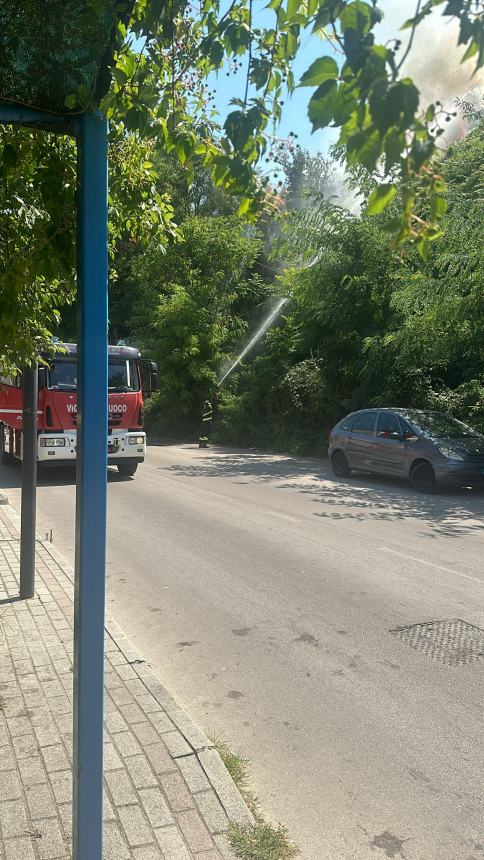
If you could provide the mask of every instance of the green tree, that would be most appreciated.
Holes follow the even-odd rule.
[[[366,406],[387,404],[442,409],[484,430],[484,263],[479,238],[484,220],[483,201],[484,131],[482,124],[444,155],[439,166],[447,181],[447,211],[443,219],[443,237],[432,245],[426,262],[411,245],[397,251],[388,248],[386,226],[392,213],[356,218],[328,201],[314,212],[304,212],[287,233],[286,259],[299,257],[302,244],[309,262],[303,269],[288,270],[281,278],[280,289],[292,298],[284,310],[285,323],[270,332],[253,361],[233,376],[221,408],[223,439],[298,452],[320,452],[329,428],[348,411]]]
[[[268,288],[254,271],[254,264],[261,251],[261,242],[257,235],[246,235],[237,217],[212,217],[190,216],[182,225],[180,242],[169,246],[166,251],[152,246],[137,258],[132,268],[131,285],[136,297],[130,323],[131,338],[146,350],[159,365],[160,390],[150,406],[150,421],[161,433],[172,435],[194,432],[200,419],[200,410],[204,399],[214,392],[224,358],[243,338],[249,313],[267,294]]]
[[[65,317],[61,333],[69,336],[75,333],[75,310],[72,305],[75,294],[75,176],[76,154],[75,145],[71,138],[22,129],[14,133],[0,125],[0,268],[0,366],[6,370],[27,362],[43,348],[48,347],[51,332],[57,332],[62,308]],[[121,242],[137,246],[154,241],[162,247],[176,234],[170,197],[158,189],[158,174],[153,160],[155,149],[153,141],[119,133],[114,128],[110,135],[110,162],[109,235],[112,282],[116,279],[116,256]]]
[[[484,123],[478,127],[448,152],[441,165],[447,184],[447,211],[443,221],[443,236],[434,246],[428,262],[422,267],[409,251],[405,256],[405,265],[401,268],[392,297],[393,321],[384,338],[374,337],[366,345],[367,357],[366,374],[374,374],[379,363],[393,366],[397,372],[393,388],[390,383],[384,396],[396,397],[398,391],[397,378],[404,381],[404,396],[414,405],[436,405],[478,422],[483,427],[484,349],[482,335],[484,324],[484,262],[479,240],[484,222]]]
[[[93,18],[110,14],[115,41],[110,67],[111,85],[101,105],[109,117],[113,139],[120,148],[141,145],[175,155],[191,183],[201,160],[214,182],[238,197],[240,214],[253,218],[270,200],[269,177],[262,177],[256,166],[272,145],[285,94],[297,85],[311,88],[308,111],[315,130],[330,125],[340,127],[340,146],[348,165],[364,167],[380,178],[369,202],[369,212],[378,212],[394,199],[397,181],[402,183],[401,206],[391,230],[398,241],[411,237],[425,254],[429,239],[434,237],[445,206],[441,176],[432,165],[440,132],[440,107],[420,105],[418,90],[408,77],[402,77],[402,66],[413,40],[403,52],[396,41],[377,45],[374,32],[381,16],[374,0],[273,0],[267,8],[272,20],[262,27],[255,19],[252,0],[235,0],[222,9],[219,0],[209,0],[196,9],[179,0],[167,4],[152,0],[136,0],[131,8],[101,0],[86,0],[82,9],[76,4],[76,28],[88,35],[84,63],[98,62],[104,51],[92,26]],[[71,276],[74,236],[72,206],[65,207],[74,190],[71,145],[62,141],[52,147],[53,159],[48,165],[46,144],[33,141],[18,148],[14,132],[2,130],[2,176],[9,188],[2,188],[1,212],[10,248],[16,259],[13,278],[10,274],[10,256],[0,263],[2,318],[0,336],[4,364],[26,359],[47,342],[50,327]],[[410,34],[433,9],[441,6],[444,17],[457,21],[464,57],[481,66],[484,61],[484,12],[473,0],[418,0],[414,16],[407,23]],[[23,47],[22,28],[29,29],[28,20],[19,18],[15,0],[2,4],[2,74],[8,82],[14,69],[25,69],[31,80],[38,78]],[[149,190],[143,200],[137,200],[137,184],[124,175],[132,193],[131,210],[113,205],[112,217],[123,216],[126,232],[151,219],[161,242],[171,219],[161,200],[151,205]],[[206,83],[213,71],[240,72],[240,64],[245,62],[246,78],[240,97],[235,94],[228,117],[218,118],[214,112],[213,92]],[[297,83],[291,67],[303,41],[311,31],[328,38],[321,44],[335,46],[339,55],[335,60],[333,48],[314,62]],[[73,78],[65,109],[76,112],[92,105],[92,94]],[[426,218],[415,217],[413,186],[416,175],[422,176],[422,190],[430,201]],[[49,173],[51,200],[33,187]],[[57,56],[57,44],[48,44],[53,56]],[[125,164],[133,171],[133,160],[128,157]],[[121,181],[124,165],[117,164]]]

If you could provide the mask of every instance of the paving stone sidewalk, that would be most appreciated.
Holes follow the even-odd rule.
[[[17,601],[19,566],[19,517],[10,505],[0,505],[0,860],[66,860],[71,857],[72,733],[73,573],[51,544],[37,540],[36,597],[28,601]],[[211,743],[168,693],[120,629],[109,617],[105,633],[105,860],[219,860],[233,857],[224,835],[230,821],[251,821],[251,816]]]

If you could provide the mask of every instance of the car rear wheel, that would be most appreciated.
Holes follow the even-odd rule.
[[[346,478],[350,476],[350,470],[349,466],[348,461],[345,455],[342,451],[336,451],[332,456],[331,461],[332,469],[335,476],[339,478]]]
[[[436,484],[436,480],[434,471],[430,463],[424,462],[416,464],[412,469],[410,477],[412,485],[419,493],[431,493],[435,490]]]
[[[136,473],[138,465],[137,463],[133,464],[118,464],[117,467],[119,474],[123,477],[132,477]]]

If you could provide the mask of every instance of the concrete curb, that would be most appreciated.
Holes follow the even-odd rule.
[[[189,755],[195,755],[225,811],[230,821],[237,824],[254,824],[254,818],[211,741],[189,715],[176,701],[166,689],[152,669],[108,611],[106,615],[105,630],[122,653],[144,686],[158,702],[179,731],[191,749],[189,754],[183,748],[178,755],[176,750],[170,751],[173,758],[183,758]],[[39,541],[51,557],[63,570],[69,579],[74,583],[74,570],[55,546],[48,541]],[[225,855],[230,858],[230,852]]]

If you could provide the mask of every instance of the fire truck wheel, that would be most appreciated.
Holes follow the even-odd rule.
[[[119,473],[123,477],[132,477],[136,473],[138,465],[137,463],[133,464],[118,464],[117,468]]]

